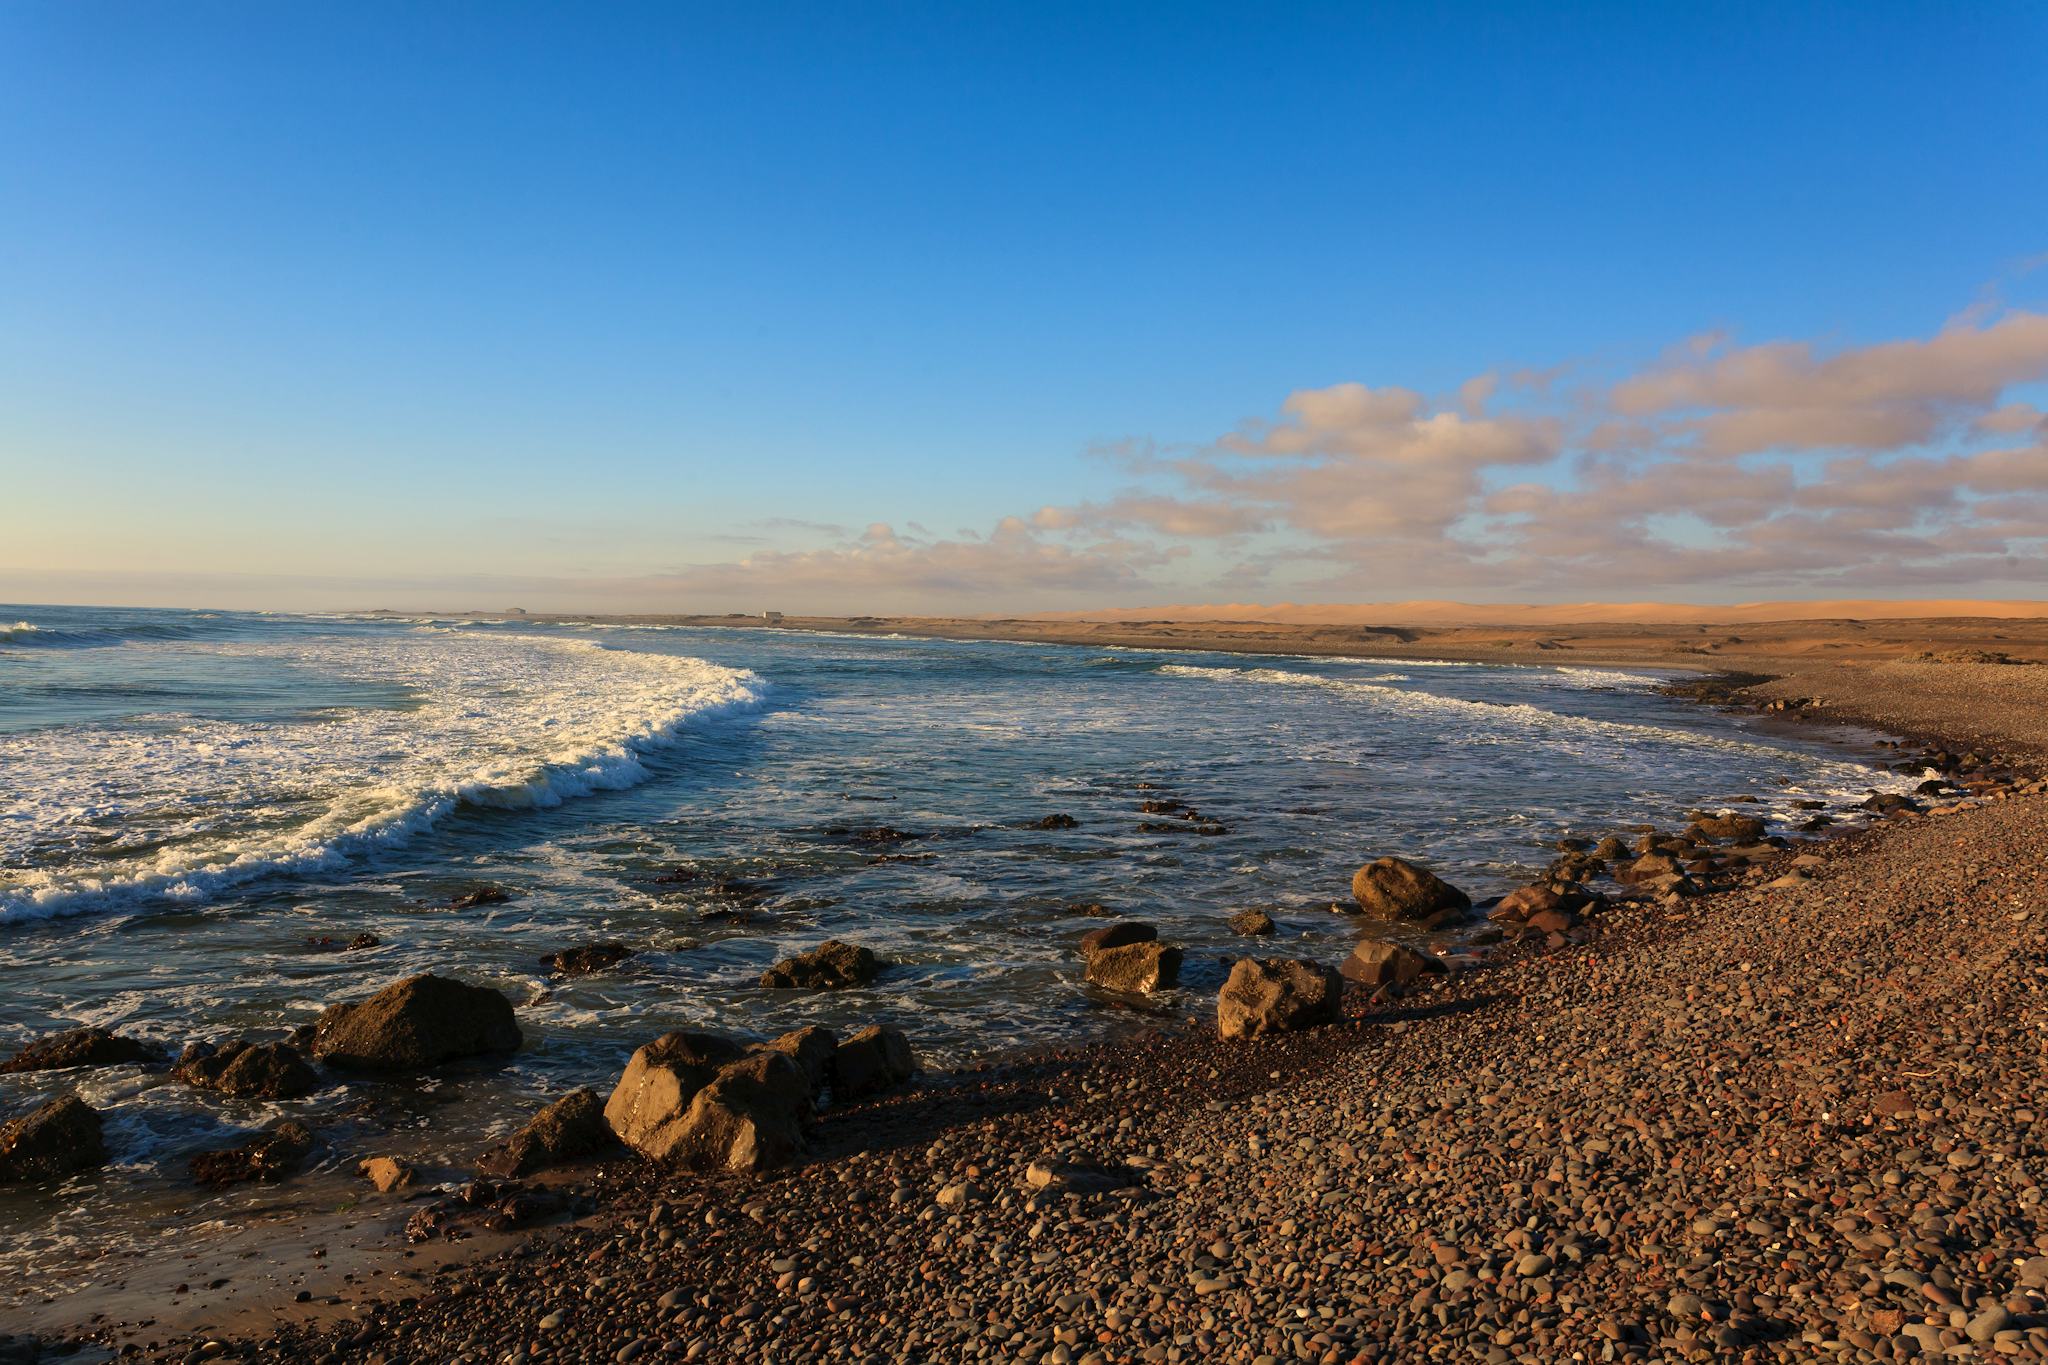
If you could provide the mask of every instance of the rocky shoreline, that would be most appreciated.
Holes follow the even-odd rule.
[[[422,1293],[245,1316],[203,1339],[169,1341],[106,1323],[94,1335],[155,1358],[949,1360],[1647,1358],[1675,1353],[1796,1359],[1822,1348],[1872,1360],[1984,1348],[2023,1358],[2048,1352],[2035,1186],[1986,1188],[2016,1213],[1973,1202],[1978,1173],[2026,1176],[2033,1110],[1983,1104],[1981,1063],[1922,1076],[1901,1049],[1975,1019],[1977,1050],[2018,1047],[2006,1075],[2030,1104],[2041,1061],[2021,1022],[1982,1006],[2041,984],[2016,964],[2041,944],[2042,795],[1998,755],[1936,752],[1899,760],[1945,768],[1944,791],[1886,808],[1884,827],[1798,847],[1765,838],[1738,809],[1703,813],[1685,830],[1570,841],[1544,881],[1492,908],[1499,941],[1483,970],[1447,972],[1380,952],[1291,1028],[1236,1028],[1213,1019],[846,1097],[811,1124],[793,1096],[813,1097],[833,1066],[796,1041],[726,1089],[786,1093],[809,1159],[731,1161],[736,1129],[688,1175],[619,1155],[529,1188],[515,1178],[600,1147],[588,1114],[537,1125],[583,1136],[531,1165],[517,1157],[415,1216],[432,1237],[587,1211],[492,1258],[446,1267]],[[1354,889],[1411,921],[1455,910],[1454,888],[1363,868]],[[1824,1190],[1827,1158],[1867,1161],[1873,1135],[1915,1139],[1920,1160]],[[1158,981],[1167,946],[1145,938],[1096,945],[1114,981]],[[1844,1069],[1843,1036],[1910,1081],[1873,1097]],[[1964,942],[2000,930],[2034,946],[2007,950],[1989,983]],[[698,1057],[699,1090],[668,1099],[671,1120],[744,1056]],[[1937,980],[1965,988],[1940,1019],[1911,1014]],[[1847,943],[1862,991],[1833,985]],[[1928,933],[1949,935],[1958,951],[1935,957]],[[854,952],[827,964],[860,976]],[[1915,916],[1875,902],[1909,896]]]

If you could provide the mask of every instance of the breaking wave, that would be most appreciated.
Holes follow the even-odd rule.
[[[406,700],[401,705],[331,709],[283,719],[221,720],[171,713],[116,731],[65,726],[0,737],[0,767],[11,779],[0,793],[0,923],[204,902],[221,890],[274,874],[319,871],[406,841],[461,808],[528,809],[637,785],[651,776],[646,760],[673,745],[693,723],[760,704],[767,686],[756,674],[694,659],[614,650],[587,641],[482,636],[410,636],[210,645],[214,652],[265,657],[301,670],[384,685]]]

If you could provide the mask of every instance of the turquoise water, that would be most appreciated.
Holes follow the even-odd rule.
[[[1675,819],[1686,807],[1751,793],[1778,815],[1804,797],[1845,805],[1903,782],[1846,745],[1779,734],[1654,694],[1652,677],[1599,670],[1240,656],[710,629],[582,628],[444,620],[353,619],[0,606],[0,1051],[52,1027],[99,1022],[164,1042],[287,1029],[400,976],[430,968],[498,986],[516,1001],[529,1046],[507,1065],[423,1084],[341,1087],[287,1106],[331,1139],[335,1165],[363,1144],[459,1157],[548,1097],[579,1084],[609,1085],[632,1046],[680,1024],[767,1035],[804,1023],[899,1023],[933,1060],[956,1061],[1086,1032],[1129,1015],[1081,984],[1070,951],[1091,902],[1153,920],[1190,950],[1186,989],[1155,1003],[1168,1010],[1204,1009],[1222,975],[1229,913],[1257,905],[1281,922],[1276,950],[1339,958],[1359,927],[1330,911],[1359,862],[1389,852],[1423,860],[1479,896],[1526,881],[1561,833]],[[68,1240],[129,1192],[178,1186],[184,1153],[272,1113],[132,1072],[84,1077],[86,1098],[109,1110],[117,1167],[68,1194],[0,1204],[0,1224],[65,1215]],[[761,993],[752,981],[773,959],[830,935],[868,944],[896,964],[871,991],[816,997]],[[640,954],[607,976],[553,983],[538,956],[594,938],[624,940]],[[0,1110],[11,1111],[80,1077],[0,1077]],[[1161,798],[1189,802],[1219,834],[1197,835],[1139,807]],[[484,881],[512,893],[505,904],[455,912],[449,899]],[[339,955],[309,941],[368,932],[381,946]],[[1053,812],[1074,817],[1071,831],[1028,828]]]

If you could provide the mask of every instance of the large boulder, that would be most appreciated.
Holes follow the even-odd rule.
[[[460,1057],[517,1051],[523,1039],[508,998],[498,991],[428,973],[404,979],[361,1001],[331,1006],[319,1016],[312,1044],[313,1055],[335,1067],[370,1070],[416,1070]]]
[[[1270,936],[1276,932],[1277,926],[1268,913],[1257,909],[1246,909],[1230,916],[1227,924],[1233,933],[1242,936]]]
[[[1425,920],[1436,916],[1468,910],[1472,902],[1466,894],[1420,866],[1396,857],[1383,857],[1358,869],[1352,881],[1352,894],[1364,912],[1406,920]]]
[[[1692,828],[1707,838],[1718,841],[1752,842],[1762,838],[1766,830],[1765,821],[1753,816],[1731,813],[1703,815],[1693,821]]]
[[[693,1168],[753,1172],[790,1164],[805,1150],[803,1130],[813,1114],[811,1083],[795,1060],[781,1051],[762,1049],[725,1065],[696,1095],[673,1128],[673,1140],[660,1158]]]
[[[759,986],[773,989],[843,989],[868,985],[874,980],[883,965],[870,949],[836,940],[828,940],[809,951],[781,960],[761,975]]]
[[[1376,990],[1383,989],[1399,992],[1429,974],[1445,972],[1446,968],[1440,960],[1401,944],[1374,939],[1360,941],[1338,969],[1341,976]]]
[[[736,1042],[715,1034],[676,1030],[636,1050],[603,1109],[605,1123],[619,1140],[657,1161],[667,1157],[679,1141],[678,1124],[697,1092],[710,1082],[720,1068],[743,1055],[744,1049]]]
[[[1246,959],[1236,962],[1218,997],[1218,1028],[1223,1038],[1255,1037],[1266,1033],[1299,1030],[1337,1021],[1343,985],[1337,972],[1321,964],[1293,959]]]
[[[508,1178],[522,1176],[582,1158],[613,1144],[614,1136],[606,1122],[603,1102],[593,1089],[578,1089],[542,1109],[534,1118],[479,1159],[478,1169],[487,1174]]]
[[[832,1031],[821,1026],[811,1025],[795,1030],[776,1039],[765,1047],[787,1054],[804,1072],[815,1096],[827,1083],[839,1041]]]
[[[287,1120],[236,1147],[197,1153],[190,1159],[189,1170],[193,1179],[200,1184],[218,1187],[253,1181],[271,1181],[280,1179],[298,1169],[314,1146],[314,1136],[304,1125],[292,1120]]]
[[[1157,940],[1157,930],[1152,924],[1136,921],[1120,921],[1090,931],[1082,936],[1078,946],[1082,957],[1089,957],[1099,952]]]
[[[206,1043],[189,1044],[182,1053],[173,1074],[189,1084],[239,1098],[293,1099],[310,1093],[319,1087],[319,1076],[295,1047],[285,1043],[254,1044],[243,1038],[217,1047]]]
[[[1085,977],[1091,983],[1113,990],[1131,993],[1146,993],[1175,986],[1183,955],[1180,948],[1153,942],[1140,942],[1098,951],[1088,957]]]
[[[916,1059],[905,1035],[893,1027],[878,1025],[862,1029],[839,1043],[830,1067],[830,1082],[835,1102],[850,1102],[884,1091],[909,1080],[917,1071]]]
[[[163,1058],[157,1048],[142,1041],[122,1036],[100,1027],[82,1027],[45,1036],[30,1043],[9,1059],[0,1063],[0,1073],[8,1073],[136,1063],[145,1064],[160,1062]]]
[[[0,1184],[55,1180],[103,1165],[107,1159],[100,1116],[73,1093],[48,1101],[27,1115],[0,1125]]]

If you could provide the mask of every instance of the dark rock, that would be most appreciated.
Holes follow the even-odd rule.
[[[1717,841],[1753,842],[1765,836],[1766,824],[1762,819],[1747,815],[1724,813],[1716,815],[1706,815],[1694,820],[1692,827],[1703,835]]]
[[[916,1061],[905,1034],[888,1026],[871,1026],[857,1032],[839,1043],[830,1066],[830,1083],[835,1102],[850,1102],[884,1091],[909,1080],[917,1071]]]
[[[827,829],[826,834],[830,837],[863,844],[893,844],[919,839],[920,835],[895,829],[887,826],[856,828],[838,826]]]
[[[590,975],[604,971],[636,955],[636,950],[619,941],[605,941],[559,950],[541,957],[540,962],[558,976],[571,977]]]
[[[438,1237],[461,1238],[478,1228],[496,1232],[508,1232],[532,1225],[569,1207],[569,1201],[558,1192],[530,1187],[513,1181],[478,1179],[466,1183],[453,1198],[439,1200],[413,1214],[404,1228],[407,1241],[416,1243]]]
[[[299,1051],[288,1043],[255,1044],[243,1038],[217,1048],[204,1042],[187,1045],[172,1073],[187,1083],[238,1098],[291,1099],[308,1094],[319,1088],[319,1077]]]
[[[821,1026],[812,1025],[793,1031],[774,1040],[767,1047],[790,1056],[804,1072],[811,1085],[814,1096],[826,1085],[838,1044],[836,1036],[832,1031]]]
[[[198,1153],[190,1159],[189,1168],[192,1178],[200,1184],[219,1187],[254,1181],[271,1181],[283,1178],[298,1169],[314,1146],[314,1136],[304,1125],[288,1119],[237,1147]]]
[[[311,936],[306,940],[307,946],[321,952],[352,952],[380,946],[381,941],[375,934],[363,933],[346,940],[330,935]]]
[[[1683,869],[1677,858],[1667,853],[1650,851],[1630,864],[1615,870],[1614,875],[1616,880],[1628,885],[1635,885],[1680,875]]]
[[[1537,884],[1520,888],[1507,894],[1487,912],[1487,919],[1497,923],[1522,923],[1535,913],[1562,908],[1566,903],[1565,896],[1550,886]]]
[[[1233,933],[1243,936],[1267,936],[1277,932],[1275,923],[1266,912],[1255,909],[1247,909],[1231,916],[1228,923]]]
[[[0,1073],[8,1073],[125,1064],[150,1064],[162,1061],[162,1053],[152,1045],[116,1034],[99,1027],[82,1027],[46,1036],[32,1042],[0,1066]]]
[[[1470,897],[1420,866],[1396,857],[1383,857],[1358,869],[1352,882],[1352,892],[1361,909],[1367,912],[1400,919],[1421,920],[1446,912],[1461,912],[1470,908]]]
[[[73,1093],[50,1100],[24,1116],[0,1124],[0,1184],[51,1181],[105,1164],[107,1159],[100,1116]]]
[[[448,902],[448,909],[465,910],[508,902],[512,898],[510,892],[498,886],[482,885],[457,895]]]
[[[1183,955],[1181,949],[1153,942],[1139,942],[1098,951],[1089,955],[1086,970],[1087,981],[1106,988],[1131,993],[1147,993],[1176,985]]]
[[[678,1125],[698,1091],[711,1081],[721,1067],[743,1056],[744,1049],[737,1043],[720,1035],[676,1030],[636,1050],[605,1105],[603,1116],[609,1128],[622,1142],[654,1160],[666,1160],[680,1139]]]
[[[1899,812],[1920,810],[1919,804],[1911,798],[1903,795],[1887,793],[1872,795],[1859,804],[1862,809],[1882,814],[1891,814]]]
[[[1359,942],[1338,969],[1342,976],[1376,990],[1386,988],[1397,993],[1428,974],[1446,972],[1446,967],[1440,960],[1403,945],[1383,940],[1366,939]]]
[[[523,1041],[510,1001],[497,990],[423,973],[390,985],[364,1000],[328,1007],[316,1023],[312,1051],[317,1058],[337,1067],[371,1070],[415,1070],[460,1057],[516,1051]]]
[[[1079,952],[1085,957],[1103,951],[1140,943],[1151,942],[1157,940],[1157,930],[1152,924],[1136,921],[1120,921],[1085,933],[1079,943]]]
[[[613,1144],[614,1135],[606,1123],[604,1105],[595,1091],[587,1088],[574,1091],[546,1107],[508,1139],[490,1150],[478,1163],[478,1170],[500,1177],[516,1177],[574,1161]]]
[[[1318,963],[1292,959],[1247,959],[1237,961],[1218,997],[1218,1028],[1223,1038],[1253,1037],[1272,1032],[1300,1030],[1337,1021],[1343,985],[1337,972]]]
[[[836,940],[827,940],[812,950],[780,961],[760,976],[759,986],[772,989],[843,989],[865,986],[873,981],[883,965],[870,949]]]
[[[1062,813],[1057,813],[1046,816],[1031,824],[1030,828],[1038,830],[1064,830],[1073,829],[1078,826],[1078,821],[1070,815]]]

